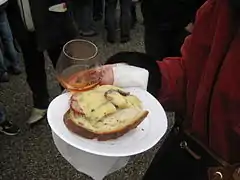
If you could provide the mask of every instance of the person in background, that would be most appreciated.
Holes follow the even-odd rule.
[[[131,27],[134,28],[138,20],[137,17],[136,7],[137,3],[141,3],[143,1],[141,0],[132,0],[131,12],[132,22],[131,23]]]
[[[144,36],[145,47],[146,53],[153,57],[156,59],[162,59],[169,56],[180,56],[180,48],[185,38],[188,33],[185,31],[185,27],[190,23],[195,15],[196,11],[205,1],[205,0],[160,0],[142,0],[141,8],[144,20],[145,33]]]
[[[130,41],[131,20],[131,10],[132,0],[120,0],[120,5],[121,11],[120,20],[121,38],[121,43],[125,43],[129,41]],[[110,43],[115,43],[116,39],[117,20],[116,19],[116,9],[118,1],[119,0],[106,0],[106,16],[107,34],[107,41]]]
[[[5,9],[7,5],[7,0],[0,0],[0,36],[2,44],[2,46],[0,50],[0,82],[7,82],[9,81],[9,77],[8,73],[11,73],[17,75],[21,73],[21,70],[19,64],[19,57],[14,45],[12,34],[8,21],[7,15]],[[5,56],[6,58],[3,57]]]
[[[97,35],[97,33],[95,29],[93,18],[93,0],[71,0],[72,8],[73,13],[75,21],[78,27],[79,33],[81,36],[86,37],[92,37]]]
[[[59,13],[49,9],[52,6],[60,3],[62,1],[56,0],[33,0],[29,1],[25,0],[10,0],[7,11],[11,28],[14,36],[17,40],[22,50],[24,61],[27,77],[27,81],[32,91],[33,101],[34,107],[30,117],[27,122],[29,125],[37,122],[45,117],[47,108],[49,104],[49,97],[47,85],[47,79],[45,71],[45,61],[43,51],[47,50],[49,57],[55,67],[63,45],[68,41],[76,37],[76,30],[66,8],[63,3]]]
[[[93,20],[96,21],[101,21],[103,17],[104,7],[104,1],[102,0],[93,0]]]
[[[131,7],[131,17],[132,19],[131,24],[131,28],[134,28],[137,22],[137,18],[136,7],[136,2],[133,1]]]
[[[115,55],[108,59],[108,64],[115,64],[103,66],[103,73],[102,84],[112,84],[123,87],[138,87],[147,90],[157,98],[167,111],[174,111],[176,114],[176,119],[175,126],[167,137],[164,143],[159,150],[142,180],[177,180],[181,179],[186,180],[225,180],[229,179],[238,180],[240,177],[240,145],[240,78],[239,74],[240,66],[240,0],[207,0],[197,13],[192,34],[186,38],[181,50],[182,54],[180,57],[170,57],[166,58],[162,61],[157,61],[153,58],[145,54],[133,52],[123,52]]]

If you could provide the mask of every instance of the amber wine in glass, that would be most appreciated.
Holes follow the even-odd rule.
[[[76,39],[70,41],[64,45],[63,49],[56,66],[57,79],[63,87],[70,91],[82,91],[90,89],[98,85],[101,79],[101,64],[98,57],[98,50],[97,46],[93,43],[89,41],[80,39]]]

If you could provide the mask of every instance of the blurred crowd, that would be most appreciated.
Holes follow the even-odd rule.
[[[131,40],[131,29],[135,27],[137,20],[136,5],[140,6],[143,14],[145,30],[145,42],[146,52],[151,56],[157,59],[161,59],[167,56],[175,56],[180,54],[180,47],[185,37],[189,32],[185,28],[189,23],[191,24],[197,8],[201,5],[202,1],[198,0],[190,1],[184,1],[179,4],[178,0],[172,0],[172,2],[162,2],[161,6],[155,7],[151,1],[113,0],[64,0],[34,0],[30,1],[22,0],[0,0],[0,29],[1,41],[0,64],[0,83],[9,82],[9,74],[19,75],[22,71],[19,65],[20,60],[23,59],[27,76],[27,81],[32,93],[34,107],[27,123],[32,125],[45,117],[47,108],[49,104],[49,93],[48,95],[45,67],[45,62],[43,52],[46,51],[55,67],[63,46],[68,41],[77,37],[90,37],[98,35],[94,22],[101,21],[106,30],[107,34],[106,39],[108,43],[115,43],[117,39],[118,29],[120,29],[120,42],[125,43]],[[9,121],[6,118],[3,106],[1,106],[0,113],[0,131],[9,135],[14,135],[18,133],[19,129]],[[120,10],[120,16],[116,11],[119,6]],[[175,6],[169,7],[175,1]]]
[[[76,0],[70,1],[47,0],[41,1],[9,0],[0,0],[0,30],[1,40],[0,63],[0,82],[5,83],[9,81],[9,74],[19,75],[22,71],[19,64],[21,59],[23,59],[27,76],[27,81],[33,93],[33,97],[34,107],[27,123],[32,124],[37,122],[45,117],[47,108],[49,103],[49,93],[48,95],[45,67],[44,52],[46,49],[54,67],[55,67],[63,45],[68,41],[77,37],[90,37],[98,35],[95,26],[95,22],[104,20],[104,25],[107,32],[107,41],[113,44],[116,40],[116,31],[119,26],[116,14],[116,9],[118,4],[117,0],[110,0],[106,1],[100,0],[86,0],[80,1]],[[135,3],[130,0],[120,1],[121,15],[120,20],[121,38],[121,42],[126,44],[130,39],[130,29],[134,27],[137,20]],[[4,107],[1,104],[0,113],[0,132],[9,135],[14,135],[19,132],[19,128],[6,119]]]
[[[73,13],[73,16],[77,25],[79,34],[84,37],[89,37],[97,35],[98,33],[95,26],[95,22],[103,20],[104,26],[107,32],[107,42],[111,43],[115,43],[117,39],[117,35],[116,30],[120,28],[120,38],[121,43],[127,43],[130,39],[130,31],[135,25],[137,21],[136,6],[137,1],[134,2],[130,0],[122,0],[118,2],[118,0],[105,0],[107,1],[99,0],[92,0],[88,1],[84,0],[82,1],[74,1],[70,2],[71,9]],[[120,17],[117,21],[116,14],[116,10],[119,5],[120,11]]]

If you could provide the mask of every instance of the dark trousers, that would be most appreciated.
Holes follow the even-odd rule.
[[[23,22],[21,18],[20,14],[16,14],[16,11],[8,11],[9,22],[13,32],[14,37],[16,38],[21,48],[23,55],[26,73],[27,75],[27,81],[32,91],[33,95],[34,107],[44,109],[48,107],[49,100],[49,96],[47,86],[47,79],[45,69],[45,61],[44,57],[43,52],[38,50],[36,39],[35,34],[36,33],[27,31]],[[60,45],[51,49],[48,49],[48,53],[51,59],[54,66],[56,66],[57,61],[61,51],[61,47]]]
[[[93,0],[73,0],[71,4],[72,5],[72,9],[76,23],[80,31],[86,32],[92,29],[93,27]]]
[[[120,6],[121,10],[120,21],[121,35],[122,37],[131,35],[130,34],[131,24],[131,7],[132,1],[130,0],[120,0]],[[118,0],[106,0],[106,21],[108,32],[109,33],[113,35],[115,35],[116,28],[117,24],[116,15],[116,8]]]
[[[143,180],[197,180],[208,180],[208,168],[211,167],[219,166],[219,164],[204,150],[195,142],[191,139],[185,135],[176,135],[172,132],[160,148],[152,162],[145,175]],[[186,141],[191,150],[192,150],[196,153],[201,156],[201,160],[197,160],[190,155],[186,150],[181,148],[179,144],[183,141]]]
[[[166,1],[158,0],[143,0],[142,5],[142,13],[144,18],[145,34],[144,36],[146,53],[152,56],[156,59],[161,60],[165,57],[174,56],[180,56],[180,49],[183,42],[187,34],[185,30],[185,26],[193,20],[196,12],[201,3],[198,2],[201,0],[170,0]]]
[[[99,19],[99,20],[103,17],[104,5],[104,1],[102,0],[93,0],[93,18],[95,19]]]
[[[185,38],[189,34],[184,28],[184,27],[177,29],[174,30],[162,29],[161,30],[145,26],[145,31],[144,39],[145,45],[145,50],[147,54],[155,58],[155,60],[161,60],[166,57],[170,57],[181,56],[180,50]]]
[[[11,30],[5,10],[0,10],[0,36],[3,47],[3,50],[1,47],[0,52],[0,73],[6,72],[8,67],[15,67],[19,65],[19,57],[17,52],[14,46],[12,34]]]
[[[136,7],[136,2],[132,2],[131,9],[131,17],[132,21],[131,22],[131,26],[134,27],[134,26],[137,21]]]

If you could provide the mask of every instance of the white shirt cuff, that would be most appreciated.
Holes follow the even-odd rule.
[[[114,81],[113,85],[125,88],[130,87],[137,87],[145,90],[147,89],[149,74],[149,72],[145,69],[125,64],[116,64],[113,68],[114,77]]]

